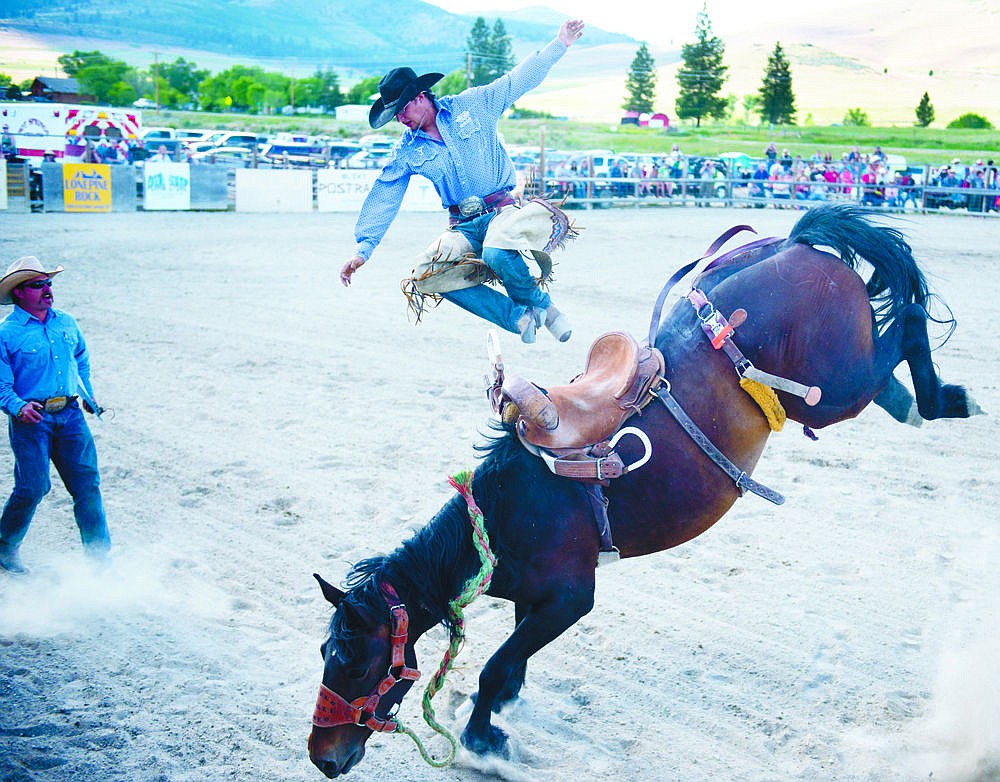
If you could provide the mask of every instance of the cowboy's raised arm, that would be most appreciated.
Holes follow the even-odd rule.
[[[547,46],[529,55],[512,70],[485,86],[474,87],[456,97],[457,101],[474,92],[478,93],[485,104],[490,115],[498,118],[520,98],[528,92],[540,85],[552,67],[565,53],[568,47],[581,37],[584,24],[581,20],[568,20],[561,27],[557,34]]]

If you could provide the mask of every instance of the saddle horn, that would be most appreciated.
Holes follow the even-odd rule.
[[[559,423],[559,417],[556,407],[540,389],[530,382],[520,377],[504,379],[502,390],[504,396],[516,405],[522,416],[533,424],[548,431],[555,430]]]

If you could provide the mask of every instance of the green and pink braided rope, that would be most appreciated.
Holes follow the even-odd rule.
[[[463,471],[449,478],[449,484],[464,497],[468,507],[468,513],[473,529],[473,543],[479,556],[481,564],[480,571],[466,582],[461,593],[449,603],[449,611],[452,621],[449,646],[438,669],[426,687],[422,701],[424,721],[436,732],[444,737],[450,744],[450,751],[444,759],[437,759],[431,756],[415,733],[397,720],[397,732],[406,734],[414,741],[423,759],[432,766],[439,768],[449,765],[454,759],[457,749],[456,739],[449,731],[437,722],[431,700],[443,686],[447,674],[451,669],[465,640],[465,624],[463,610],[488,589],[496,562],[495,556],[491,551],[483,513],[475,502],[471,488],[473,476],[473,471]]]

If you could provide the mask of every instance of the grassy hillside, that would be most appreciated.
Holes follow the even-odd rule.
[[[41,74],[57,76],[56,56],[74,49],[97,49],[140,68],[151,68],[155,53],[161,63],[182,56],[215,73],[235,63],[256,64],[296,76],[312,73],[317,67],[335,67],[345,86],[404,61],[415,67],[447,71],[461,66],[471,18],[449,14],[417,0],[329,0],[321,5],[308,0],[196,3],[192,0],[140,0],[124,5],[116,0],[84,0],[68,5],[51,0],[5,0],[0,6],[0,70],[20,80]],[[742,100],[759,89],[768,55],[779,40],[790,59],[799,125],[829,125],[841,122],[849,109],[862,108],[874,124],[910,128],[922,94],[927,91],[938,115],[934,127],[942,127],[962,113],[976,111],[1000,126],[1000,68],[996,67],[995,42],[1000,39],[1000,4],[993,0],[883,0],[876,9],[862,2],[848,13],[826,14],[805,3],[800,12],[775,19],[762,11],[757,22],[727,36],[725,61],[730,70],[722,93],[735,97],[738,120],[756,122],[742,111]],[[581,45],[574,46],[541,87],[521,100],[521,106],[592,123],[617,124],[625,94],[625,76],[638,44],[589,29]],[[680,44],[692,38],[693,20],[679,19],[675,49],[652,49],[657,68],[657,108],[674,117]],[[547,39],[554,27],[542,17],[513,14],[505,21],[519,54]],[[386,18],[404,19],[425,32],[400,40],[396,26],[383,23]],[[107,14],[100,25],[85,21],[93,13]],[[261,35],[279,43],[265,48]]]

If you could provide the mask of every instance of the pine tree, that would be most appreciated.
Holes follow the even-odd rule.
[[[760,99],[758,110],[762,122],[773,124],[794,124],[796,111],[794,94],[792,90],[792,77],[789,64],[779,41],[769,56],[763,80],[758,94]]]
[[[917,120],[917,126],[922,127],[928,127],[934,121],[935,113],[933,106],[930,101],[928,93],[924,92],[922,97],[915,111]]]
[[[474,22],[467,41],[469,73],[468,79],[470,86],[477,86],[486,84],[491,81],[492,45],[492,38],[490,30],[484,18],[478,16]]]
[[[652,113],[654,104],[656,75],[655,63],[644,41],[638,50],[631,63],[626,81],[627,98],[621,107],[628,111],[635,111],[641,113]]]
[[[513,69],[516,64],[510,37],[507,33],[503,21],[498,18],[494,24],[490,41],[492,59],[491,66],[492,76],[491,81],[503,75]]]
[[[704,6],[697,16],[696,33],[697,43],[683,45],[681,55],[683,63],[677,74],[679,90],[676,106],[678,118],[694,118],[699,128],[702,117],[724,118],[727,108],[727,100],[719,95],[726,78],[727,66],[723,65],[725,46],[721,39],[714,35],[706,7]]]

